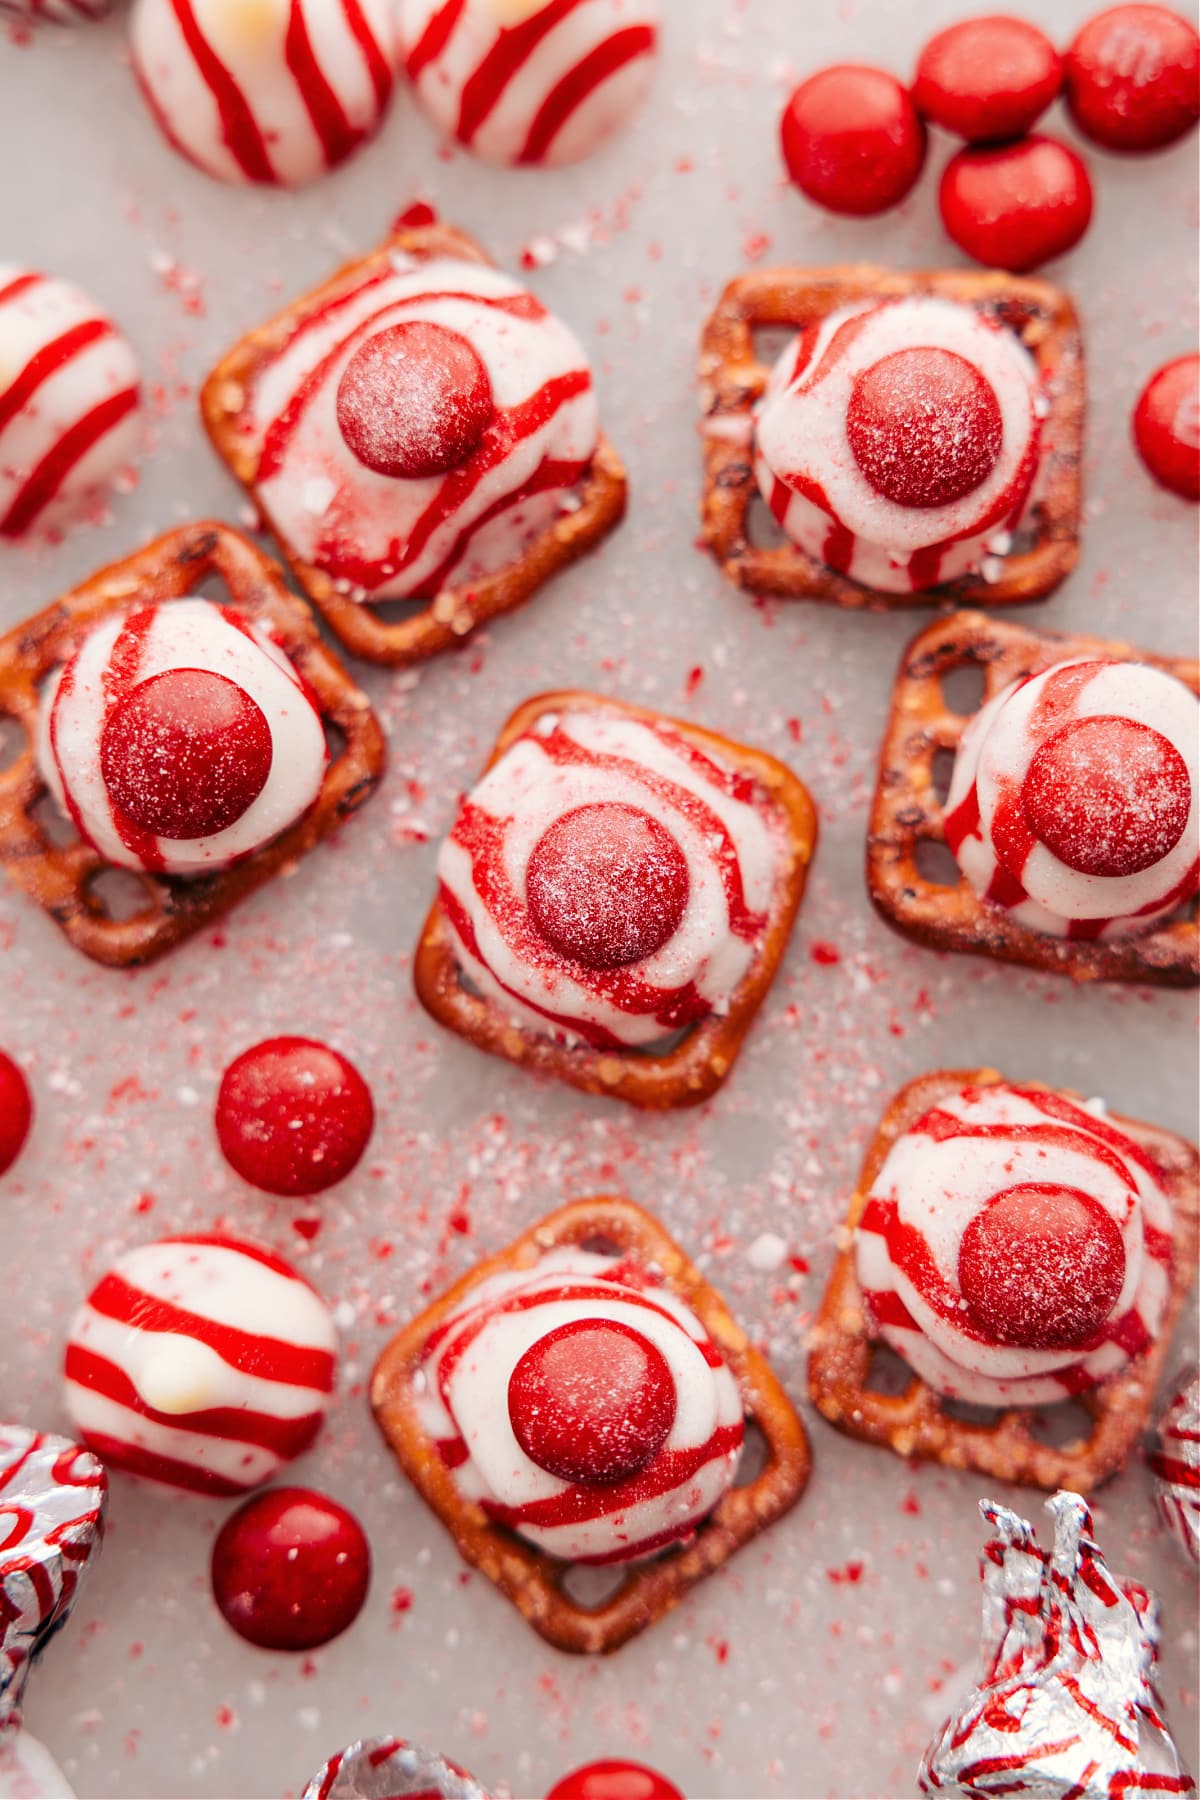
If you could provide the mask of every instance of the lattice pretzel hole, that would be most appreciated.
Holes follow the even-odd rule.
[[[946,844],[938,838],[919,837],[915,847],[914,860],[918,875],[932,887],[950,890],[956,889],[959,885],[961,877],[956,859]]]
[[[133,871],[112,867],[102,867],[89,876],[85,883],[85,897],[90,909],[98,916],[115,924],[124,924],[138,918],[154,916],[158,905],[158,894],[152,885]]]
[[[947,711],[961,718],[969,718],[981,709],[986,695],[986,674],[983,665],[976,661],[963,661],[946,670],[940,678],[941,695]]]

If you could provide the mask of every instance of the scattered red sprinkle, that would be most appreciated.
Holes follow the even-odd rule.
[[[436,210],[426,202],[417,201],[411,204],[393,218],[392,231],[398,231],[408,228],[418,228],[434,224],[438,220]]]
[[[810,956],[812,961],[818,965],[829,966],[839,964],[841,960],[840,952],[835,945],[823,940],[816,940],[810,946]]]
[[[401,1615],[407,1613],[413,1606],[413,1593],[405,1587],[399,1586],[393,1590],[390,1601],[390,1609],[394,1614]]]
[[[852,1560],[847,1562],[844,1568],[838,1569],[831,1568],[827,1570],[828,1580],[837,1585],[848,1584],[852,1585],[856,1584],[861,1580],[864,1570],[864,1563],[860,1560]]]
[[[306,1241],[312,1242],[320,1232],[322,1220],[317,1217],[302,1217],[291,1220],[292,1229]]]
[[[685,681],[685,694],[690,698],[697,692],[704,679],[704,669],[698,665],[688,671]]]

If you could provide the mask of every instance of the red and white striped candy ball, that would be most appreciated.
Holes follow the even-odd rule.
[[[20,268],[0,265],[0,539],[57,528],[76,516],[133,461],[137,445],[140,376],[134,351],[113,322],[81,291],[68,282]]]
[[[390,0],[137,0],[130,26],[134,68],[150,108],[171,145],[209,174],[226,182],[302,186],[343,162],[377,131],[393,94],[396,43]]]
[[[284,1260],[255,1242],[202,1233],[164,1239],[126,1254],[97,1284],[75,1318],[65,1353],[65,1394],[68,1410],[83,1440],[110,1468],[216,1496],[238,1494],[259,1486],[312,1444],[329,1405],[336,1374],[336,1334],[330,1313],[314,1289]]]
[[[67,24],[99,19],[107,15],[111,9],[111,0],[0,0],[0,16],[11,16],[34,23],[45,22],[59,24]]]
[[[621,126],[645,96],[652,78],[659,23],[659,0],[399,0],[404,64],[422,103],[437,125],[484,160],[503,165],[564,165],[586,157]]]

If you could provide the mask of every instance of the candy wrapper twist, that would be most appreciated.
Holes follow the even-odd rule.
[[[1159,1512],[1183,1552],[1194,1563],[1200,1563],[1200,1375],[1176,1395],[1160,1422],[1156,1447],[1149,1459],[1155,1482],[1155,1494]]]
[[[441,1757],[397,1738],[377,1738],[356,1742],[330,1759],[304,1790],[301,1800],[488,1800],[484,1791],[474,1779]]]

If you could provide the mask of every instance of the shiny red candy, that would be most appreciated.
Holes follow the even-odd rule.
[[[1050,39],[1031,22],[1005,15],[989,15],[956,23],[935,35],[920,53],[912,95],[921,116],[972,142],[991,141],[1024,135],[1058,95],[1062,80],[1062,62]]]
[[[977,489],[991,473],[1002,449],[1002,416],[994,390],[977,368],[954,352],[932,347],[897,350],[861,372],[855,380],[847,415],[847,434],[854,457],[870,485],[883,497],[905,507],[928,508],[948,505]]]
[[[322,1043],[300,1037],[281,1037],[263,1042],[244,1053],[228,1067],[220,1086],[216,1109],[216,1127],[221,1149],[236,1172],[255,1187],[277,1195],[300,1196],[321,1192],[345,1178],[362,1158],[374,1126],[374,1110],[370,1089],[349,1060]]]
[[[961,1241],[958,1268],[960,1286],[973,1326],[990,1343],[1033,1350],[1071,1350],[1085,1347],[1107,1321],[1120,1294],[1125,1279],[1125,1254],[1119,1226],[1088,1193],[1051,1184],[1026,1184],[999,1193],[969,1223]]]
[[[138,684],[113,707],[105,720],[100,743],[101,771],[111,801],[137,828],[170,841],[187,841],[215,835],[234,825],[249,809],[267,784],[273,761],[272,733],[263,712],[249,694],[225,676],[204,669],[168,669]]]
[[[608,1758],[584,1766],[563,1777],[550,1791],[547,1800],[684,1800],[680,1791],[664,1777],[643,1765]]]
[[[1134,416],[1134,434],[1137,448],[1151,474],[1159,483],[1185,499],[1200,500],[1200,356],[1191,353],[1166,364],[1153,375],[1140,396]]]
[[[1030,270],[1071,249],[1084,234],[1093,213],[1092,187],[1085,164],[1067,145],[1045,136],[1033,135],[1012,144],[990,148],[967,148],[957,152],[946,166],[938,195],[945,230],[960,249],[984,265],[1020,272]]]
[[[29,1089],[21,1069],[6,1053],[0,1050],[0,1176],[4,1175],[14,1164],[26,1141],[32,1120],[32,1103]]]
[[[782,150],[792,180],[807,197],[834,212],[853,215],[874,215],[896,204],[910,191],[920,173],[926,153],[926,131],[907,90],[886,71],[855,65],[838,65],[816,73],[794,91],[782,120]]]
[[[596,971],[629,966],[654,954],[676,933],[684,914],[691,885],[687,862],[679,844],[663,824],[640,809],[623,803],[595,803],[576,808],[557,819],[535,846],[526,871],[526,899],[536,931],[563,957]]]
[[[1144,723],[1113,716],[1091,716],[1069,722],[1041,745],[1029,765],[1022,787],[1022,809],[1031,831],[1061,862],[1084,875],[1127,878],[1154,866],[1174,848],[1186,827],[1191,805],[1191,780],[1185,760],[1169,740]]]
[[[669,1365],[659,1349],[639,1332],[617,1321],[580,1319],[565,1324],[535,1342],[514,1367],[508,1390],[509,1417],[518,1443],[534,1463],[560,1480],[588,1485],[611,1485],[634,1477],[654,1459],[669,1434],[676,1414],[676,1391]]]
[[[466,336],[428,321],[405,321],[389,327],[368,338],[353,354],[342,376],[337,393],[337,417],[342,436],[355,457],[368,469],[390,478],[417,479],[440,476],[462,467],[475,452],[496,411],[488,371]]]
[[[371,1564],[369,1545],[361,1526],[350,1512],[323,1494],[297,1486],[269,1490],[249,1500],[230,1516],[218,1535],[213,1551],[211,1574],[215,1601],[226,1622],[244,1639],[266,1650],[311,1651],[342,1633],[356,1619],[368,1592]]]
[[[1137,152],[1162,148],[1184,135],[1200,118],[1200,38],[1188,19],[1163,6],[1131,3],[1110,8],[1087,22],[1074,38],[1065,58],[1066,101],[1078,128],[1089,138],[1111,150]]]

